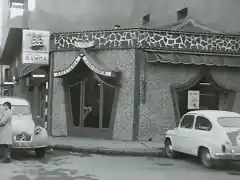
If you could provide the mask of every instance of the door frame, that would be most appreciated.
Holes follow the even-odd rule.
[[[66,104],[65,109],[66,107],[67,127],[68,135],[76,137],[93,138],[108,139],[112,139],[112,135],[113,127],[112,122],[113,124],[112,118],[112,114],[110,118],[109,128],[94,128],[84,127],[84,117],[83,119],[84,113],[84,109],[81,107],[84,107],[85,99],[85,85],[87,78],[78,83],[81,83],[80,106],[80,123],[79,127],[73,126],[72,121],[73,121],[71,100],[70,87],[68,83],[64,81],[65,93],[65,100]],[[103,82],[98,82],[101,84],[100,89],[100,98],[99,113],[100,118],[99,119],[99,123],[102,123],[102,113],[101,109],[103,108],[103,99],[104,101],[103,94]],[[113,101],[115,101],[116,94],[116,90],[115,88],[114,99]],[[113,109],[112,112],[113,114]]]

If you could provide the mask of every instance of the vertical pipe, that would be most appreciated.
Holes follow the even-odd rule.
[[[138,140],[139,126],[140,108],[140,65],[141,57],[143,56],[139,56],[142,54],[141,51],[139,51],[135,50],[134,63],[134,96],[133,113],[133,121],[132,130],[132,139],[133,141],[137,141]]]
[[[4,77],[3,66],[2,64],[1,67],[1,96],[3,96],[3,93],[4,83],[3,80],[4,82],[3,78],[4,79],[3,75]]]
[[[85,115],[84,106],[85,108],[85,91],[86,79],[82,81],[81,85],[80,100],[80,127],[84,127]]]
[[[53,72],[54,74],[54,53],[52,52],[50,52],[49,67],[49,77],[48,96],[47,119],[47,129],[50,136],[52,135],[52,117],[53,113],[52,113],[53,91],[54,76]]]
[[[100,93],[99,108],[99,128],[102,129],[103,127],[103,105],[104,101],[103,92],[103,83],[100,83]]]

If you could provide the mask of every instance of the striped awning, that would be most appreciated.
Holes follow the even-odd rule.
[[[191,65],[189,64],[196,65],[216,66],[236,67],[240,67],[240,57],[232,56],[220,56],[206,55],[186,54],[166,53],[161,52],[145,51],[147,62],[152,63],[158,62],[163,63],[176,64],[180,64]]]

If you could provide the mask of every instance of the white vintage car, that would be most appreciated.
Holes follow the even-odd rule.
[[[7,101],[12,104],[12,120],[13,142],[13,148],[19,148],[29,150],[34,150],[37,158],[41,158],[45,156],[47,145],[48,135],[46,129],[39,126],[36,126],[34,122],[32,117],[30,105],[28,101],[24,99],[13,97],[0,97],[0,100],[1,112],[3,111],[2,104]]]
[[[180,121],[179,126],[172,130],[168,130],[166,133],[165,142],[165,153],[167,157],[172,158],[176,157],[178,153],[183,153],[199,157],[204,167],[209,168],[213,168],[216,163],[222,160],[240,160],[240,114],[232,112],[212,110],[199,110],[197,111],[192,111],[185,114]]]

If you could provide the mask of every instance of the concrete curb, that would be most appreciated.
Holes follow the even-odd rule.
[[[125,156],[144,157],[164,157],[164,149],[162,148],[160,148],[157,150],[158,151],[149,149],[150,150],[130,149],[113,149],[101,148],[81,147],[77,147],[65,145],[49,145],[48,148],[49,149],[64,151],[68,151],[81,153],[100,154],[104,155],[121,156]]]

